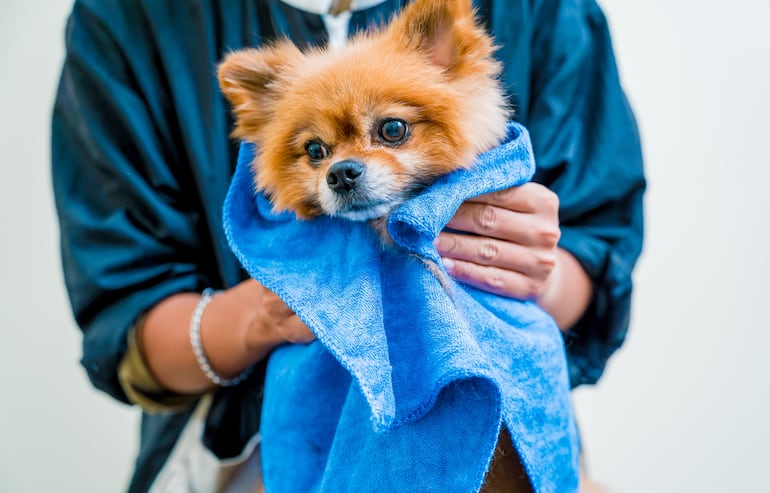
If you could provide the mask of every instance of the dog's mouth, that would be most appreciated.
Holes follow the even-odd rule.
[[[329,170],[319,195],[319,204],[326,215],[357,221],[367,221],[387,216],[395,208],[424,189],[426,184],[421,182],[417,177],[404,174],[394,174],[384,167],[368,166],[357,161],[347,161],[336,162]]]
[[[326,211],[330,215],[354,221],[366,221],[379,218],[386,216],[406,199],[394,200],[356,200],[351,198],[344,201],[346,204],[340,204],[340,207],[333,211]]]
[[[427,185],[420,183],[412,183],[407,188],[394,189],[381,186],[375,187],[359,187],[344,194],[334,194],[332,200],[321,205],[327,215],[354,221],[367,221],[388,216],[396,208],[425,189]]]

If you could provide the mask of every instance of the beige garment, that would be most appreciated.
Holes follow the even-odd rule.
[[[147,412],[152,413],[171,412],[191,408],[200,398],[201,394],[181,394],[164,389],[159,383],[149,368],[139,342],[139,338],[142,325],[141,319],[129,333],[127,341],[127,351],[120,363],[118,371],[118,378],[122,388],[131,403],[138,405]]]
[[[201,400],[178,440],[167,461],[150,488],[149,493],[263,493],[260,459],[259,434],[255,435],[247,444],[239,456],[224,460],[217,458],[203,443],[202,439],[206,417],[211,401],[211,395],[207,394]]]
[[[119,366],[118,377],[122,387],[130,401],[150,413],[171,412],[189,408],[198,403],[169,457],[150,489],[150,493],[263,493],[259,448],[259,434],[252,437],[238,457],[221,460],[205,447],[202,440],[206,416],[211,402],[211,394],[180,394],[166,390],[158,382],[149,368],[139,343],[142,324],[141,319],[129,333],[127,351]]]

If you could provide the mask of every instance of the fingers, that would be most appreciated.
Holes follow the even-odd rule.
[[[436,247],[440,255],[445,258],[477,264],[482,266],[497,267],[502,269],[515,271],[524,275],[536,277],[545,277],[554,267],[556,260],[555,250],[548,248],[533,248],[524,246],[520,244],[487,237],[452,233],[441,233],[436,242]]]
[[[276,294],[264,287],[264,292],[262,298],[262,302],[265,310],[268,315],[274,318],[279,319],[287,318],[294,315],[293,310],[287,306],[283,300]]]
[[[556,263],[556,255],[554,250],[549,248],[532,248],[500,240],[475,236],[447,233],[443,233],[439,236],[436,246],[449,275],[460,281],[485,291],[504,296],[525,300],[538,298],[544,290],[546,282]]]
[[[458,210],[452,220],[447,224],[448,228],[459,231],[473,233],[480,236],[493,238],[532,247],[548,247],[557,244],[560,237],[560,232],[557,221],[543,221],[541,217],[533,214],[516,212],[488,204],[465,202]]]
[[[525,213],[532,213],[541,212],[547,214],[558,214],[559,200],[557,195],[545,186],[534,182],[530,182],[520,186],[486,194],[473,198],[469,202],[481,203],[493,205],[514,211]]]
[[[286,341],[292,343],[308,343],[315,339],[315,336],[305,323],[300,320],[290,307],[287,306],[284,301],[273,292],[264,288],[264,292],[262,301],[266,316],[270,318],[275,327],[276,332]]]
[[[560,236],[558,211],[559,205],[558,196],[544,186],[532,182],[522,186],[483,195],[463,203],[447,226],[457,232],[443,232],[437,238],[436,247],[450,275],[458,280],[488,292],[523,299],[536,299],[543,293],[548,279],[555,267],[557,260],[557,246]]]
[[[248,333],[246,339],[250,344],[259,346],[265,341],[273,341],[273,345],[285,342],[305,344],[314,340],[316,335],[302,322],[288,305],[276,294],[255,280],[251,279],[239,284],[243,291],[242,303],[253,308],[248,317]]]
[[[550,249],[554,249],[560,239],[559,216],[559,203],[557,195],[543,186],[535,183],[528,183],[521,186],[480,196],[462,204],[455,215],[448,224],[449,228],[458,231],[472,233],[478,236],[506,241],[527,247]],[[489,244],[483,244],[480,253],[490,248]]]
[[[292,315],[282,320],[277,329],[281,335],[287,342],[299,344],[306,344],[315,340],[315,336],[308,326],[301,321],[297,316],[298,315],[292,313]]]
[[[503,296],[524,300],[536,299],[540,295],[544,284],[537,279],[521,273],[496,267],[481,265],[470,262],[444,258],[444,264],[447,271],[454,279],[484,291]]]

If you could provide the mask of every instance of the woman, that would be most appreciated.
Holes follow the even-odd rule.
[[[152,413],[143,415],[141,448],[130,491],[146,491],[162,467],[201,394],[215,390],[203,442],[219,457],[237,457],[258,430],[262,364],[277,344],[310,342],[313,333],[272,293],[244,275],[227,246],[221,224],[221,208],[234,164],[237,143],[228,139],[232,119],[216,84],[215,67],[225,52],[287,36],[302,46],[342,41],[345,35],[384,21],[405,3],[397,0],[347,2],[208,0],[153,2],[84,0],[76,2],[67,27],[67,53],[53,116],[53,177],[61,228],[64,271],[75,317],[84,332],[84,364],[94,385],[122,401],[136,403]],[[621,345],[628,325],[632,268],[641,250],[644,179],[637,128],[620,86],[605,19],[595,2],[574,0],[476,1],[479,13],[500,46],[496,56],[504,64],[503,79],[517,120],[529,128],[538,165],[535,183],[463,204],[449,226],[475,235],[442,234],[437,246],[451,276],[504,296],[536,299],[564,330],[573,386],[597,381],[611,353]],[[204,361],[197,357],[188,333],[191,319],[197,310]],[[201,292],[207,287],[223,291],[202,303]]]

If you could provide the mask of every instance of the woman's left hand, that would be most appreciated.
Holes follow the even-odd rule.
[[[472,234],[460,234],[442,231],[436,242],[436,246],[450,275],[457,280],[492,293],[524,300],[538,300],[546,293],[551,276],[557,263],[557,246],[560,236],[558,211],[559,201],[556,194],[540,184],[528,183],[521,186],[476,197],[462,204],[447,226],[451,229]]]
[[[525,300],[534,300],[551,315],[562,330],[569,330],[583,315],[593,297],[593,286],[590,278],[575,257],[557,246],[561,234],[559,224],[559,201],[557,195],[545,187],[535,183],[528,183],[521,186],[477,197],[463,203],[447,226],[454,230],[471,234],[442,232],[436,240],[436,245],[448,272],[453,278],[483,290],[504,296]]]

